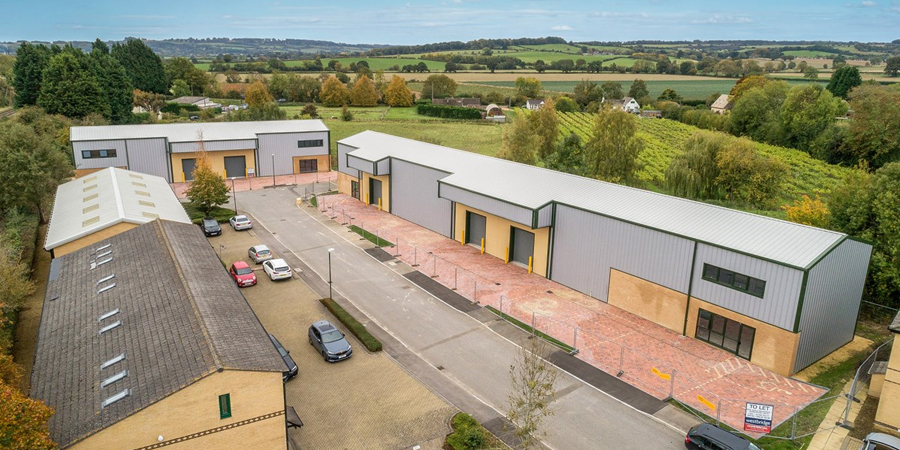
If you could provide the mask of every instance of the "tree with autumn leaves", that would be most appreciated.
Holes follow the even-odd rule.
[[[53,414],[53,410],[38,400],[29,398],[21,393],[17,387],[21,378],[21,370],[13,361],[10,355],[0,354],[0,448],[14,450],[32,450],[53,449],[57,446],[50,438],[47,422]]]
[[[204,148],[201,140],[199,145],[197,162],[192,175],[193,179],[189,188],[186,193],[191,202],[201,211],[207,215],[218,206],[228,202],[229,198],[229,189],[221,176],[212,169],[209,157]]]
[[[392,107],[408,107],[412,106],[414,101],[412,91],[407,86],[404,78],[397,76],[393,76],[388,86],[385,91],[384,99],[386,104]]]

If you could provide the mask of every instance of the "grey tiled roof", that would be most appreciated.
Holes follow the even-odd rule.
[[[62,449],[97,432],[221,369],[281,372],[284,364],[255,315],[224,269],[199,228],[193,225],[156,220],[54,260],[43,308],[30,393],[56,410],[49,423],[51,436]],[[102,401],[126,389],[130,390],[129,396],[104,408]],[[128,376],[101,388],[104,380],[125,370]],[[121,354],[126,355],[124,360],[101,370],[101,364]],[[121,320],[121,326],[101,334],[100,329]],[[105,260],[111,256],[112,260],[91,270],[92,263]],[[100,321],[100,316],[119,309],[118,313]],[[115,287],[101,293],[97,291],[113,283]],[[103,278],[114,274],[116,278],[98,283]],[[107,244],[112,246],[99,252],[95,249]],[[111,255],[98,256],[111,249]]]

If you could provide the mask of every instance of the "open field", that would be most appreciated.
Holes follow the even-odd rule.
[[[785,56],[789,56],[809,58],[832,58],[838,55],[838,53],[834,52],[817,51],[809,50],[791,50],[782,52]]]
[[[666,89],[673,89],[686,100],[703,100],[715,93],[723,94],[730,92],[737,80],[731,79],[713,79],[694,77],[698,80],[644,80],[652,98],[656,98]],[[575,87],[580,81],[542,81],[542,85],[545,91],[568,93],[573,93]],[[483,81],[478,84],[502,87],[513,87],[515,82],[507,81]],[[633,80],[604,80],[607,81],[619,81],[626,95],[630,87]],[[643,79],[643,74],[638,74],[634,77]],[[462,85],[458,90],[464,89]]]

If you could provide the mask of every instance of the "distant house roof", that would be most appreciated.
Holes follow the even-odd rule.
[[[182,97],[178,97],[172,101],[179,104],[193,104],[205,102],[210,102],[209,97],[189,96],[184,96]]]
[[[160,177],[116,168],[107,168],[58,186],[44,246],[47,251],[120,223],[144,224],[158,218],[183,223],[190,223],[189,217],[165,179]]]
[[[723,110],[727,109],[730,104],[729,95],[725,94],[721,94],[711,106],[711,109],[716,109]]]
[[[366,131],[338,141],[357,149],[348,154],[372,162],[392,157],[450,173],[438,182],[537,212],[556,202],[676,235],[745,253],[797,268],[806,268],[832,247],[847,238],[844,234],[644,190],[605,182],[445,147],[371,131]]]
[[[527,100],[526,105],[530,107],[533,106],[539,106],[544,104],[544,101],[540,99],[531,99]]]
[[[71,127],[70,138],[71,142],[123,139],[166,138],[170,143],[177,142],[197,142],[201,133],[205,141],[256,139],[258,135],[264,134],[329,131],[322,120],[283,120],[278,121],[218,122],[159,124],[89,126]]]
[[[257,318],[222,266],[214,251],[197,226],[157,220],[53,260],[43,308],[31,380],[31,395],[56,410],[49,422],[50,437],[64,448],[116,423],[219,370],[282,372],[284,364]],[[120,400],[114,401],[116,394],[126,393]],[[125,374],[121,379],[111,378],[118,374]]]

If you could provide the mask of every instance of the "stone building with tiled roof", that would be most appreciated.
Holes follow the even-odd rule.
[[[155,448],[176,444],[181,448],[230,448],[285,449],[287,444],[284,411],[283,362],[249,305],[228,276],[207,240],[196,226],[158,219],[53,260],[45,297],[31,381],[31,395],[56,410],[49,422],[50,436],[62,448]]]

